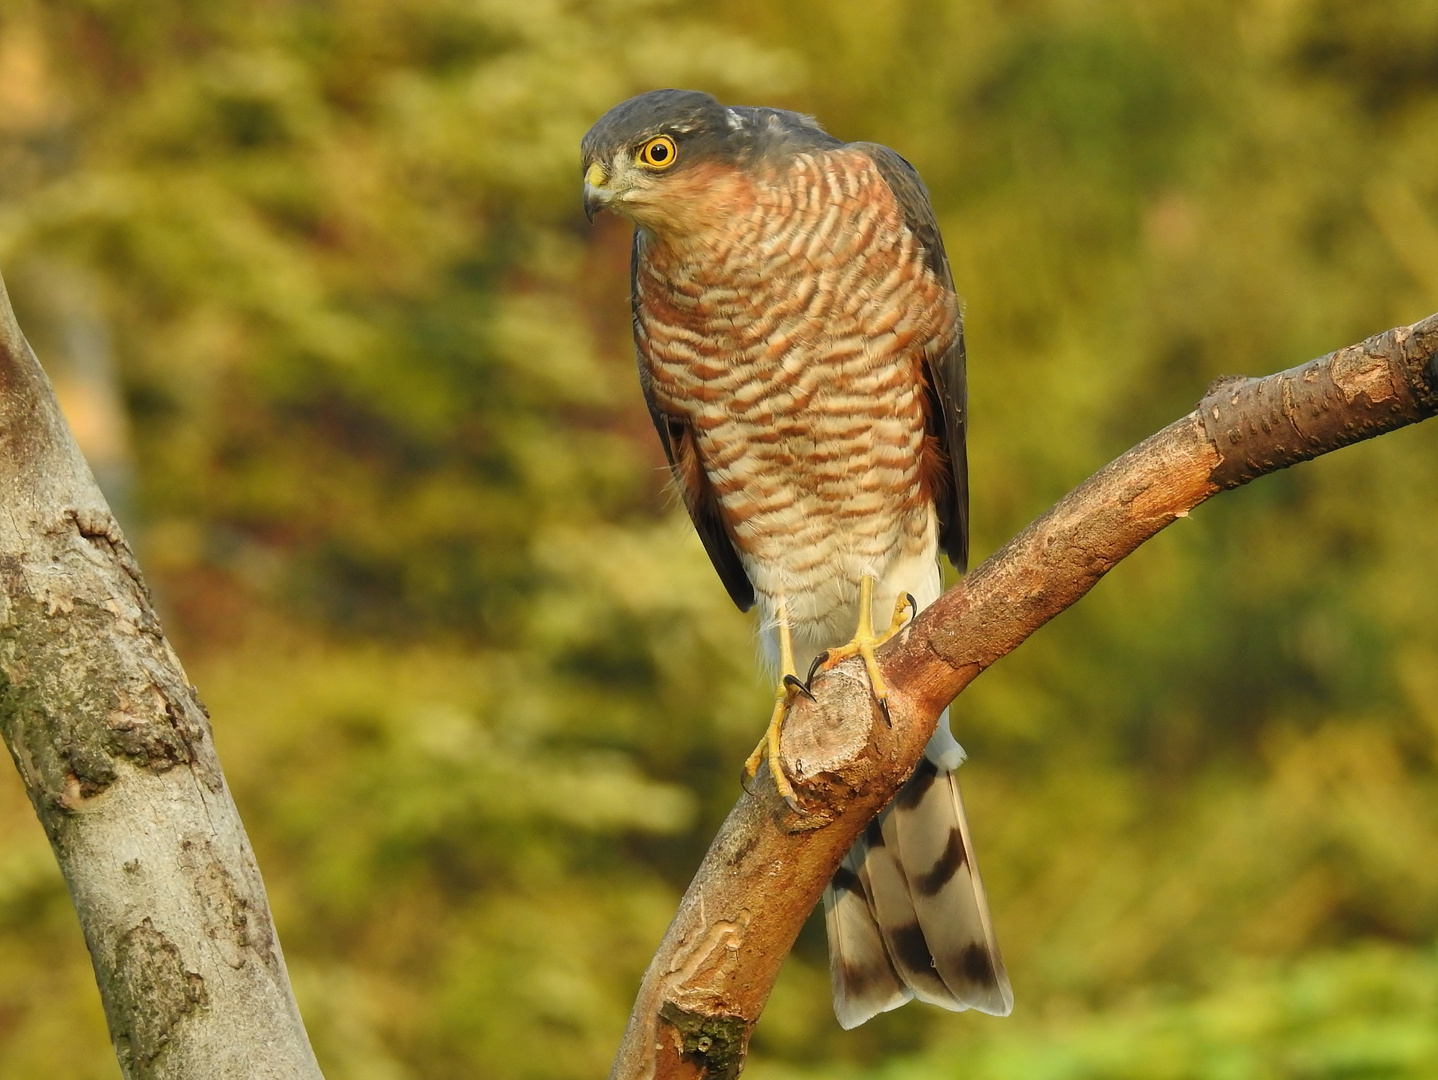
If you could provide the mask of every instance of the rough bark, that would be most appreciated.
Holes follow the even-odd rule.
[[[1438,411],[1438,314],[1286,371],[1260,379],[1219,379],[1196,409],[1102,468],[961,581],[878,654],[890,691],[891,727],[878,716],[857,660],[841,666],[815,684],[817,702],[799,700],[786,724],[780,756],[802,799],[803,814],[791,812],[766,774],[732,809],[688,890],[645,976],[611,1075],[612,1079],[738,1076],[749,1039],[794,938],[847,849],[913,770],[940,713],[978,674],[1087,592],[1111,568],[1160,530],[1218,492],[1352,443],[1425,419]]]
[[[85,934],[120,1068],[127,1078],[215,1078],[261,1080],[321,1077],[294,1000],[258,868],[214,751],[207,713],[160,628],[136,562],[70,434],[45,376],[20,331],[0,281],[0,722],[0,729],[58,859]]]

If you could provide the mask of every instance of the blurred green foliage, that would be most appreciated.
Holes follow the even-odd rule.
[[[168,625],[212,710],[225,767],[260,858],[313,1041],[330,1080],[592,1077],[606,1068],[645,962],[736,785],[766,711],[751,636],[669,498],[632,373],[626,307],[628,235],[617,221],[589,229],[578,209],[577,138],[615,100],[656,85],[700,86],[731,100],[804,108],[841,136],[896,146],[928,179],[968,310],[976,553],[982,557],[1095,467],[1190,407],[1215,375],[1282,368],[1438,308],[1438,13],[1430,0],[1095,0],[776,0],[536,2],[0,0],[0,257],[19,312],[137,546]],[[1008,1021],[909,1007],[843,1034],[830,1015],[821,927],[807,928],[758,1029],[751,1076],[778,1078],[1418,1077],[1438,1075],[1438,527],[1438,430],[1399,432],[1225,496],[1159,537],[964,695],[955,710],[974,829],[1019,1005]],[[116,1077],[82,942],[43,837],[12,775],[0,782],[0,1076]]]

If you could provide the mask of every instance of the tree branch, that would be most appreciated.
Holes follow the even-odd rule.
[[[768,779],[738,800],[703,861],[644,977],[610,1080],[738,1076],[750,1036],[792,942],[848,848],[912,772],[941,712],[977,675],[1086,593],[1111,568],[1160,530],[1218,492],[1353,443],[1438,414],[1438,314],[1412,326],[1397,328],[1296,368],[1260,379],[1219,379],[1196,409],[1102,468],[946,593],[878,654],[890,690],[891,728],[880,719],[857,660],[840,666],[816,685],[817,703],[799,699],[785,727],[781,757],[802,798],[805,814],[789,812]]]
[[[52,390],[18,326],[0,280],[0,728],[64,874],[88,945],[120,1069],[126,1078],[225,1078],[229,1080],[319,1080],[320,1075],[295,1002],[256,862],[215,754],[207,713],[160,628],[138,566],[59,412]]]

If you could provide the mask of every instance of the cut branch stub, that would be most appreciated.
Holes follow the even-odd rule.
[[[784,957],[847,849],[913,770],[940,712],[977,675],[1086,593],[1109,570],[1149,538],[1220,490],[1438,414],[1438,316],[1390,331],[1306,364],[1265,378],[1220,380],[1197,408],[1098,471],[947,592],[878,654],[890,692],[892,727],[879,722],[860,664],[851,660],[815,683],[817,702],[798,699],[786,724],[781,756],[799,788],[807,814],[789,812],[767,778],[731,810],[684,898],[644,978],[610,1080],[734,1077]],[[695,1032],[724,1032],[701,1048]]]

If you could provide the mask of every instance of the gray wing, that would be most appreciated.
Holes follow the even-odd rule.
[[[703,465],[696,440],[686,418],[664,413],[656,404],[642,352],[637,348],[640,385],[653,423],[665,453],[672,476],[703,545],[731,598],[742,612],[750,610],[755,604],[755,591],[720,513],[719,505]],[[639,341],[638,327],[641,317],[635,280],[641,251],[636,234],[631,261],[631,293],[632,315],[636,328],[636,347]]]
[[[966,441],[967,386],[965,345],[961,317],[953,343],[944,354],[925,364],[929,397],[929,432],[937,439],[948,460],[948,484],[936,494],[940,545],[958,571],[966,571],[968,555],[969,511]],[[926,189],[914,167],[895,151],[876,143],[849,144],[867,153],[875,163],[902,208],[906,223],[924,248],[926,265],[952,293],[954,286],[943,242]]]

